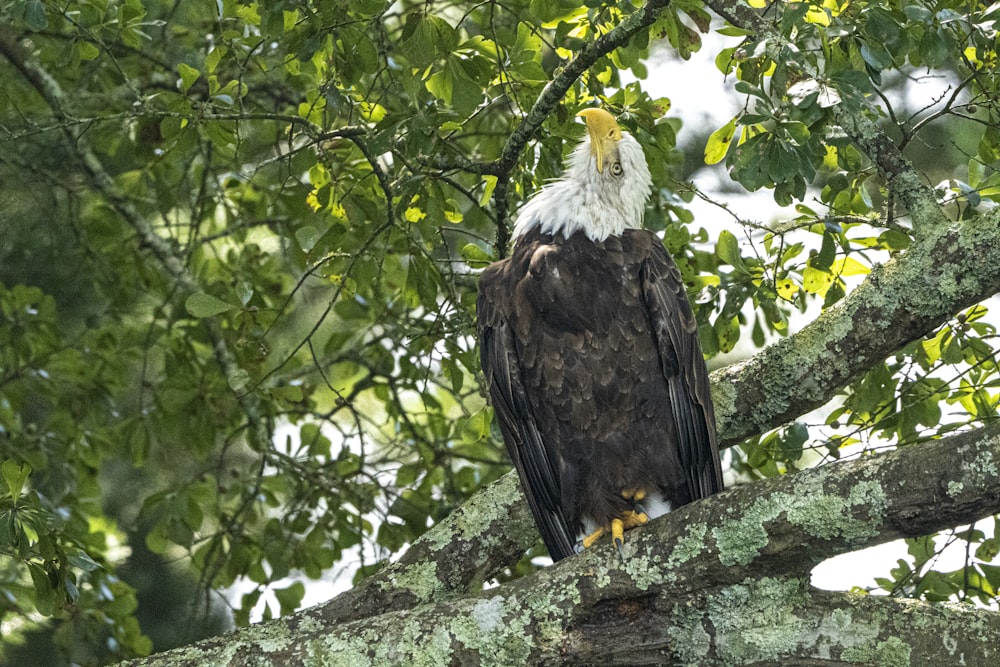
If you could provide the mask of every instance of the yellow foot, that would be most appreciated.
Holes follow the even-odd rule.
[[[645,489],[636,487],[638,488],[626,488],[621,491],[621,496],[625,499],[634,502],[639,502],[647,496],[647,493]]]
[[[639,513],[632,511],[626,511],[621,518],[624,526],[624,530],[628,530],[635,527],[644,525],[649,522],[649,516],[645,513]]]
[[[624,563],[624,556],[623,547],[624,541],[623,537],[624,529],[624,523],[622,519],[615,518],[612,522],[612,538],[618,552],[620,558]]]
[[[624,540],[624,531],[648,523],[649,519],[648,515],[644,513],[637,513],[633,511],[626,511],[621,518],[617,518],[612,521],[612,537],[620,557],[623,562],[625,560],[623,548]]]
[[[624,531],[648,523],[649,519],[648,515],[644,513],[637,513],[633,511],[626,511],[619,517],[612,520],[610,527],[612,539],[619,553],[620,557],[624,560],[623,550],[624,536]],[[608,532],[608,528],[602,526],[598,528],[592,533],[583,538],[582,543],[584,548],[590,548],[594,543]]]
[[[605,534],[605,527],[598,527],[594,532],[587,536],[582,540],[582,544],[584,548],[589,548],[599,539]]]

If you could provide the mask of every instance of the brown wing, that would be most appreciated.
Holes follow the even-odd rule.
[[[510,456],[518,472],[526,498],[544,541],[553,560],[559,560],[574,553],[575,536],[567,520],[567,514],[560,502],[560,488],[556,456],[545,444],[540,434],[522,383],[517,351],[502,301],[514,293],[501,283],[506,279],[500,264],[487,269],[481,276],[477,308],[481,363],[489,388],[495,414]]]
[[[686,475],[691,500],[703,498],[722,490],[723,484],[709,379],[699,343],[697,322],[686,296],[680,274],[673,261],[659,241],[654,241],[642,270],[643,296],[657,340],[663,373],[668,383],[670,401],[676,427],[678,454]]]

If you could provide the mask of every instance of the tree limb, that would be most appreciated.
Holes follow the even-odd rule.
[[[136,665],[239,664],[264,660],[273,665],[299,665],[318,655],[335,656],[345,664],[409,664],[432,655],[440,664],[650,664],[759,665],[800,658],[816,665],[835,660],[856,664],[876,664],[885,651],[907,652],[915,664],[943,664],[961,652],[966,665],[995,665],[1000,616],[990,611],[815,591],[808,586],[810,569],[829,556],[904,536],[925,534],[946,526],[975,521],[1000,510],[1000,425],[993,426],[881,455],[826,466],[739,487],[684,507],[627,535],[625,564],[606,540],[577,556],[510,584],[456,599],[393,606],[394,612],[346,622],[305,612],[132,663]],[[476,581],[441,586],[456,594]]]
[[[781,339],[746,361],[712,373],[716,417],[721,441],[727,445],[787,422],[818,407],[830,400],[841,388],[896,351],[945,323],[950,316],[1000,292],[1000,209],[994,209],[977,220],[952,224],[938,211],[939,234],[922,236],[907,250],[874,269],[856,290],[794,335]]]
[[[349,621],[462,595],[493,577],[503,568],[514,564],[537,538],[537,531],[520,489],[517,474],[510,473],[485,488],[414,542],[398,560],[333,600],[301,612],[301,619],[332,624]]]
[[[136,209],[129,197],[117,186],[90,145],[85,133],[75,131],[65,105],[66,97],[58,81],[25,51],[8,28],[0,26],[0,52],[30,83],[60,121],[62,129],[82,166],[88,182],[133,229],[143,247],[148,248],[171,282],[179,287],[181,292],[189,295],[200,291],[199,283],[184,264],[181,255],[175,252],[168,240],[156,233],[151,224]],[[250,426],[248,430],[251,445],[257,452],[265,449],[270,441],[258,398],[252,391],[236,396]],[[216,361],[224,377],[230,378],[240,370],[235,356],[229,348],[220,325],[210,317],[200,320],[207,331]]]

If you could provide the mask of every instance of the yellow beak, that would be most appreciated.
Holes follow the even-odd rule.
[[[609,112],[599,108],[587,108],[576,114],[584,118],[591,140],[591,152],[595,156],[598,173],[603,172],[604,158],[622,137],[622,132],[616,120]]]

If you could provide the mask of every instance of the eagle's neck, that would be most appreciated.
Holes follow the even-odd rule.
[[[607,167],[602,174],[597,171],[590,149],[590,139],[585,139],[570,156],[566,171],[560,179],[548,184],[538,191],[522,209],[517,217],[513,234],[516,238],[535,228],[544,234],[561,235],[567,239],[580,230],[596,243],[613,236],[620,236],[626,229],[640,228],[646,201],[651,190],[651,179],[641,146],[630,135],[624,134],[619,146],[619,158],[625,173],[619,179],[612,178]]]

